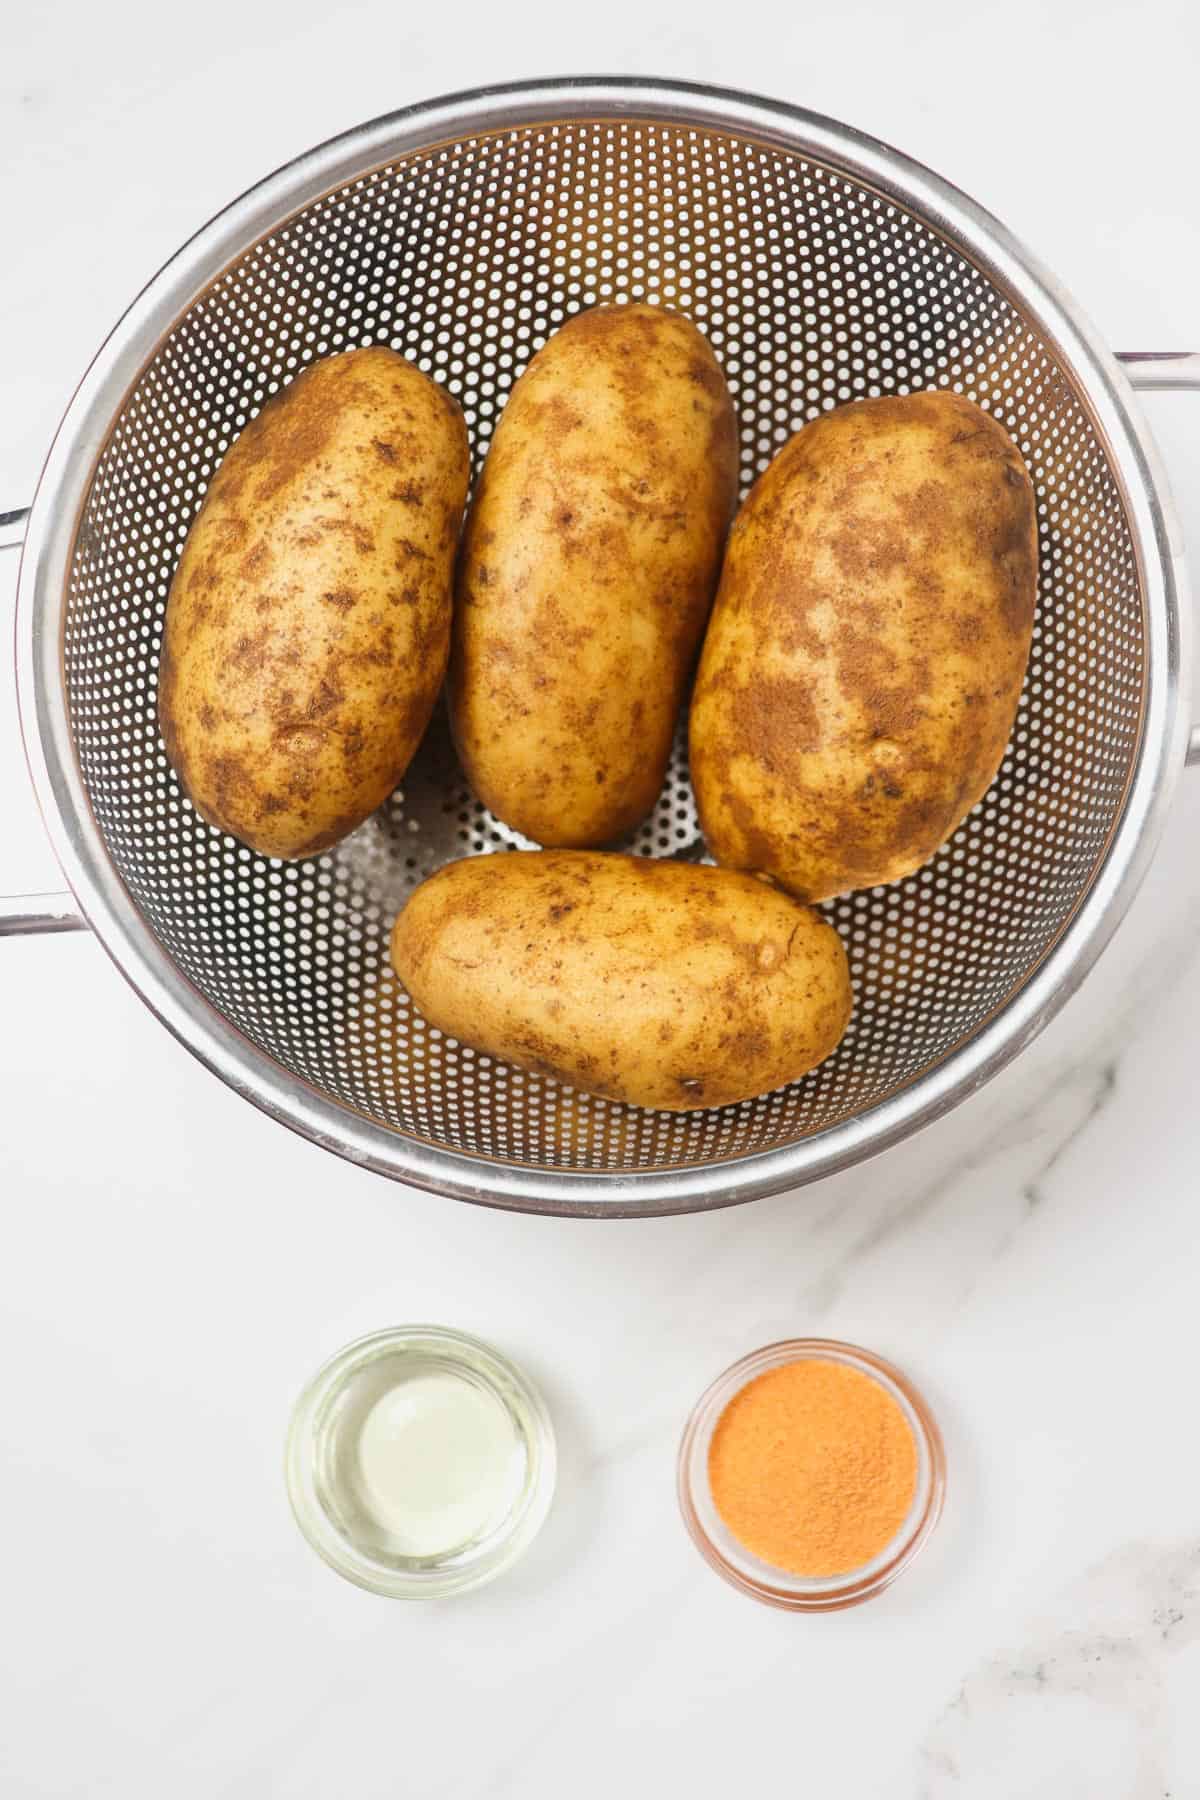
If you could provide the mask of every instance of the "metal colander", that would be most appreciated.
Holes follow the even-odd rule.
[[[941,181],[866,138],[794,110],[706,90],[631,83],[567,82],[469,96],[400,114],[323,147],[251,192],[199,234],[151,284],[96,360],[60,431],[30,519],[18,601],[22,710],[43,810],[80,906],[119,964],[176,1033],[243,1093],[322,1143],[386,1173],[467,1197],[562,1212],[655,1212],[716,1204],[805,1180],[869,1153],[953,1102],[1023,1043],[1082,974],[1128,901],[1183,754],[1177,569],[1166,498],[1122,375],[1058,292],[994,222]],[[473,1053],[424,1024],[389,970],[386,940],[397,909],[415,884],[449,858],[519,849],[523,842],[471,795],[438,717],[398,793],[338,849],[300,865],[269,862],[204,824],[179,789],[156,730],[156,666],[167,591],[184,537],[224,451],[267,398],[312,359],[362,344],[390,343],[460,398],[479,465],[511,384],[547,336],[579,307],[634,298],[680,308],[706,333],[724,367],[740,419],[744,489],[792,432],[826,408],[864,396],[948,385],[992,410],[1021,446],[1037,488],[1041,537],[1040,596],[1030,669],[1007,759],[986,798],[925,870],[898,885],[849,896],[827,908],[849,950],[857,999],[852,1026],[836,1054],[803,1081],[751,1102],[693,1115],[665,1115],[595,1099]],[[659,805],[629,847],[645,855],[703,857],[681,733]]]

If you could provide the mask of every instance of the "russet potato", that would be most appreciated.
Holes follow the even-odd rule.
[[[310,367],[263,407],[226,454],[186,540],[168,600],[159,676],[159,720],[168,756],[193,804],[206,820],[267,856],[298,858],[318,853],[358,826],[396,788],[417,746],[442,683],[449,649],[453,561],[469,481],[469,451],[462,411],[450,396],[396,352],[379,346],[337,355]]]
[[[600,852],[553,850],[480,855],[447,865],[417,888],[395,922],[390,949],[395,970],[429,1023],[476,1050],[597,1095],[652,1108],[685,1111],[737,1102],[797,1080],[834,1050],[849,1021],[851,994],[846,955],[837,933],[816,912],[752,876],[703,866]]]
[[[792,438],[753,487],[731,530],[721,583],[700,661],[690,713],[690,767],[703,831],[719,864],[766,873],[809,902],[903,878],[928,861],[980,799],[996,774],[1012,730],[1030,649],[1038,573],[1035,498],[1029,474],[1003,426],[969,400],[945,391],[851,403],[815,421]]]
[[[497,816],[541,845],[598,847],[628,833],[650,811],[661,789],[679,711],[712,601],[737,486],[736,421],[724,377],[707,341],[687,319],[655,306],[600,306],[572,318],[538,353],[515,385],[496,429],[469,513],[460,557],[449,689],[451,720],[459,754],[474,789]]]

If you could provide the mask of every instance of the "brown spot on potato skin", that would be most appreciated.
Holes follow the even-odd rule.
[[[558,850],[466,859],[446,866],[416,889],[396,921],[391,941],[392,966],[429,1022],[478,1050],[607,1098],[674,1111],[729,1104],[799,1078],[834,1048],[849,1020],[851,1001],[846,957],[836,933],[816,914],[765,882],[731,871],[622,855]]]
[[[227,821],[238,812],[240,804],[249,799],[257,806],[259,797],[252,771],[242,758],[229,754],[219,754],[208,757],[203,765],[211,798],[210,804],[213,815],[227,831],[231,828]]]
[[[350,540],[354,551],[359,558],[372,558],[377,547],[372,532],[356,520],[336,516],[326,515],[318,519],[308,541],[312,544],[319,544],[323,535],[343,535]]]
[[[532,361],[512,391],[482,470],[461,545],[448,693],[454,738],[472,785],[493,811],[536,841],[559,845],[607,844],[633,828],[651,808],[661,787],[676,721],[710,607],[738,478],[736,420],[720,368],[704,338],[686,320],[659,307],[597,307],[570,320]]]
[[[170,760],[174,763],[177,753],[177,729],[175,721],[175,709],[177,685],[177,666],[169,648],[164,644],[160,659],[157,698],[157,712],[159,727]],[[209,729],[203,715],[210,712],[207,702],[202,700],[197,710],[198,721],[202,729]]]
[[[344,701],[344,692],[336,680],[323,676],[318,682],[316,690],[309,699],[306,709],[308,720],[321,719],[338,710]]]
[[[910,540],[902,515],[881,521],[854,521],[830,536],[830,549],[839,572],[850,581],[866,583],[908,564],[910,553]]]
[[[744,850],[746,868],[757,870],[766,870],[776,858],[774,839],[760,827],[758,813],[735,787],[730,786],[721,797],[736,827]],[[805,894],[799,894],[799,898],[810,898]]]
[[[340,357],[315,366],[271,398],[243,431],[211,484],[218,497],[232,503],[244,496],[262,507],[323,459],[345,407],[366,396],[357,368]],[[321,379],[311,379],[320,369]]]
[[[759,1026],[749,1025],[725,1034],[719,1041],[722,1048],[737,1063],[746,1066],[754,1066],[769,1053],[770,1041],[768,1033]]]
[[[1032,486],[1017,452],[998,423],[960,396],[939,393],[851,404],[825,416],[791,439],[755,485],[733,527],[720,590],[694,689],[690,726],[691,770],[704,832],[719,862],[765,871],[798,896],[818,901],[851,889],[900,879],[929,858],[986,790],[999,765],[1015,714],[1028,655],[1036,590],[1036,523]]]
[[[356,813],[344,813],[336,816],[328,825],[301,844],[295,853],[297,859],[318,855],[336,844],[359,824],[361,820]]]
[[[724,385],[723,377],[710,359],[703,357],[696,357],[689,363],[687,371],[688,380],[699,386],[712,398],[720,402]]]
[[[306,371],[263,410],[231,448],[191,529],[169,596],[159,677],[159,719],[170,760],[200,814],[268,856],[314,855],[360,823],[399,782],[432,710],[448,653],[453,532],[446,538],[446,517],[461,516],[470,469],[461,411],[394,351],[376,349],[328,359]],[[398,484],[431,504],[403,504],[393,496]],[[394,588],[397,560],[406,570],[402,591]]]
[[[740,742],[773,773],[789,768],[796,752],[809,753],[820,744],[820,727],[813,702],[811,685],[802,679],[765,675],[751,668],[745,686],[736,689],[730,696],[730,717]]]
[[[554,393],[530,403],[531,423],[548,451],[559,446],[562,440],[581,429],[586,423],[585,415],[563,394]],[[544,374],[544,364],[536,371],[540,375]]]
[[[240,567],[242,576],[248,580],[255,579],[262,576],[271,565],[272,557],[270,547],[264,542],[258,541],[242,560]]]
[[[268,660],[271,633],[269,627],[264,626],[255,632],[238,636],[230,649],[227,660],[227,669],[235,675],[255,675],[264,668]]]
[[[348,765],[352,765],[360,759],[367,747],[367,735],[362,725],[350,725],[341,733],[340,742],[342,758]]]

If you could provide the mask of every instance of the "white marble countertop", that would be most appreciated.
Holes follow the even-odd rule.
[[[798,1792],[858,1800],[1161,1800],[1200,1793],[1200,1465],[1190,1373],[1197,1346],[1199,1130],[1192,1071],[1200,1026],[1200,771],[1184,782],[1153,871],[1114,944],[1062,1017],[1013,1067],[950,1118],[864,1168],[799,1193],[713,1216],[599,1225],[491,1214],[390,1185],[321,1154],[241,1103],[166,1036],[86,935],[0,944],[1,1403],[0,1408],[0,1791],[7,1800],[77,1799],[440,1800]],[[25,502],[73,381],[136,288],[195,226],[264,171],[333,131],[437,91],[544,71],[621,69],[722,81],[798,99],[899,143],[987,203],[1054,265],[1116,347],[1197,347],[1200,223],[1194,172],[1199,15],[1173,0],[1130,6],[1019,0],[1001,10],[933,0],[917,10],[857,0],[765,18],[701,2],[661,23],[637,0],[612,0],[584,20],[544,4],[482,12],[215,0],[201,11],[80,4],[12,9],[0,24],[0,182],[7,277],[0,286],[0,509]],[[373,1599],[325,1570],[294,1531],[281,1482],[281,1438],[294,1391],[326,1354],[362,1330],[419,1317],[491,1336],[544,1384],[561,1434],[561,1490],[547,1531],[513,1575],[480,1595],[421,1608]],[[947,1433],[951,1490],[944,1524],[919,1565],[883,1598],[843,1615],[797,1618],[753,1605],[707,1571],[681,1529],[673,1493],[674,1446],[687,1409],[705,1381],[746,1348],[794,1332],[846,1335],[894,1357],[926,1388]],[[52,886],[3,681],[0,745],[4,885]],[[1151,410],[1189,539],[1200,542],[1200,401],[1166,395]],[[12,557],[0,571],[0,615],[14,588]]]

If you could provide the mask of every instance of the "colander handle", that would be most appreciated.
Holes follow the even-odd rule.
[[[1142,391],[1200,390],[1200,352],[1119,352],[1118,357],[1135,389]]]
[[[1200,391],[1200,352],[1124,352],[1117,354],[1134,388],[1140,391]],[[1200,725],[1193,725],[1190,732],[1185,762],[1190,765],[1200,764]]]
[[[15,548],[23,546],[25,526],[29,516],[28,509],[20,509],[15,511],[0,512],[0,550]]]
[[[13,895],[0,895],[0,935],[55,932],[86,928],[86,923],[77,911],[73,896],[69,892]],[[0,550],[20,548],[24,540],[24,530],[28,515],[27,510],[0,512]]]

